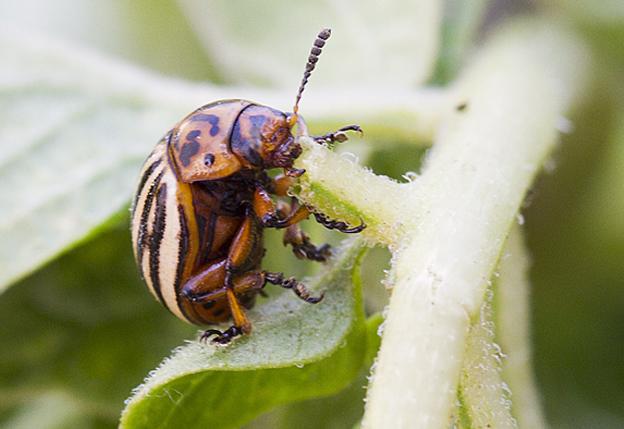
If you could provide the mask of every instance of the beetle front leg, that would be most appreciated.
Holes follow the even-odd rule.
[[[359,125],[354,124],[352,125],[344,126],[336,131],[320,136],[314,136],[313,138],[316,143],[322,144],[326,144],[330,145],[339,142],[339,143],[344,142],[348,140],[347,131],[355,131],[362,135],[363,135],[363,131]]]
[[[343,233],[358,233],[365,229],[366,225],[363,220],[360,221],[360,225],[353,227],[349,227],[345,222],[333,220],[329,218],[325,215],[321,213],[314,213],[314,216],[317,222],[329,229],[335,229]]]

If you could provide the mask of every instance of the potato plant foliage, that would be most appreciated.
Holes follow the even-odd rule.
[[[410,428],[619,427],[624,421],[621,381],[624,365],[618,345],[624,296],[624,192],[624,118],[622,101],[624,12],[617,2],[537,1],[508,11],[503,2],[392,1],[382,6],[366,0],[356,8],[337,1],[303,3],[232,1],[43,2],[0,2],[0,54],[0,315],[0,423],[3,427],[244,428]],[[322,26],[334,32],[302,100],[300,110],[314,134],[358,122],[365,134],[333,150],[302,136],[303,153],[295,166],[307,170],[291,191],[301,201],[345,222],[369,225],[359,238],[337,243],[337,237],[306,221],[305,227],[316,242],[331,241],[337,250],[329,263],[316,267],[294,259],[277,234],[267,234],[265,267],[305,278],[313,291],[326,291],[323,303],[310,306],[275,288],[250,312],[254,333],[225,347],[197,343],[197,329],[172,317],[153,300],[139,279],[130,248],[128,208],[142,160],[170,126],[195,107],[223,98],[244,98],[287,111],[292,104],[310,42]]]

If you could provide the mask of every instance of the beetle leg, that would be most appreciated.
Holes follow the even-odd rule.
[[[226,344],[231,341],[234,337],[251,332],[251,324],[239,302],[236,294],[242,294],[254,290],[260,290],[266,283],[263,273],[257,272],[251,272],[236,278],[232,288],[225,287],[190,298],[195,302],[205,302],[214,301],[218,299],[227,298],[234,324],[225,331],[220,331],[216,329],[208,329],[200,336],[200,341],[206,341],[213,335],[217,335],[211,342],[222,344]]]
[[[234,321],[234,325],[224,331],[213,329],[206,330],[200,337],[200,341],[207,341],[211,336],[217,335],[212,341],[221,344],[226,344],[235,337],[240,335],[249,333],[251,330],[251,325],[236,295],[239,294],[244,294],[254,290],[259,291],[265,286],[266,282],[263,272],[254,271],[238,276],[233,280],[233,288],[223,287],[205,292],[194,293],[193,284],[196,288],[203,285],[201,281],[197,280],[193,283],[188,283],[182,295],[194,303],[204,303],[213,302],[225,298],[227,299],[231,314]],[[208,277],[204,275],[204,281]],[[222,272],[221,278],[225,277]]]
[[[182,287],[180,291],[180,295],[192,302],[200,301],[196,298],[209,294],[219,286],[224,284],[226,258],[220,260],[214,261],[203,267],[198,273],[187,280]]]
[[[261,292],[266,283],[263,275],[261,272],[253,271],[235,277],[233,280],[233,289],[236,295],[244,294],[254,290],[260,292]],[[222,287],[210,289],[203,291],[197,289],[185,288],[183,291],[183,296],[187,299],[194,303],[204,303],[212,301],[216,301],[221,299],[226,298],[227,287],[223,286]],[[223,285],[223,280],[220,284]]]
[[[291,289],[300,299],[313,304],[320,302],[324,298],[324,293],[317,297],[313,296],[303,283],[297,281],[294,277],[284,278],[284,274],[280,272],[264,272],[264,275],[267,282],[274,284],[287,289]]]
[[[311,243],[309,238],[300,227],[298,222],[287,227],[283,237],[283,244],[286,245],[290,244],[296,257],[300,259],[307,259],[322,262],[326,261],[329,256],[331,256],[331,247],[327,244],[317,247]],[[283,202],[279,202],[277,212],[284,218],[288,218],[290,213],[293,211],[290,204]],[[296,201],[293,197],[293,207],[298,203]]]
[[[233,240],[226,261],[224,285],[225,283],[225,293],[230,308],[230,312],[235,324],[212,341],[222,344],[225,344],[236,336],[251,332],[251,324],[245,313],[235,292],[235,275],[242,274],[258,266],[262,258],[264,251],[262,244],[262,229],[254,216],[252,215],[246,217]]]
[[[272,181],[271,186],[271,190],[275,195],[280,196],[287,196],[288,189],[294,184],[295,178],[286,174],[278,174]]]
[[[345,126],[336,131],[320,136],[313,136],[314,141],[320,144],[326,144],[331,145],[336,142],[340,143],[348,140],[347,131],[354,131],[358,132],[362,137],[363,131],[359,125],[351,125]]]
[[[234,320],[234,326],[240,329],[241,333],[247,334],[251,332],[251,324],[245,313],[245,312],[240,303],[234,292],[233,288],[227,288],[226,293],[232,316]]]
[[[302,205],[291,211],[286,217],[282,218],[280,211],[278,209],[266,190],[261,187],[257,187],[254,193],[253,206],[254,212],[261,222],[263,226],[275,228],[286,228],[299,222],[305,219],[309,216],[310,212],[306,207]]]
[[[234,338],[243,334],[243,332],[240,328],[235,325],[233,325],[224,331],[222,331],[215,329],[209,329],[204,332],[200,337],[200,341],[206,341],[213,335],[217,336],[211,341],[214,343],[222,344],[224,345],[228,343]]]
[[[233,240],[228,253],[226,265],[226,274],[224,283],[226,287],[233,287],[234,275],[253,270],[259,265],[264,254],[264,250],[262,244],[262,227],[254,215],[250,214],[245,218]]]
[[[253,197],[252,207],[255,214],[261,222],[263,226],[270,226],[279,220],[279,216],[277,212],[276,206],[266,189],[260,186],[256,186]]]
[[[329,229],[335,229],[341,232],[346,233],[358,233],[365,229],[366,225],[363,220],[360,219],[360,225],[353,227],[349,227],[345,222],[333,220],[330,219],[325,215],[321,213],[313,213],[316,220],[320,224]]]
[[[288,226],[284,234],[283,241],[284,245],[292,245],[293,252],[298,259],[307,259],[320,262],[325,262],[331,255],[331,246],[328,244],[324,244],[318,247],[311,243],[309,238],[302,230],[298,224]]]
[[[284,273],[278,273],[262,271],[253,271],[237,277],[234,281],[233,291],[235,295],[239,294],[243,294],[253,290],[260,291],[265,287],[266,283],[271,283],[287,289],[292,289],[298,297],[310,303],[316,303],[320,301],[323,296],[317,297],[313,297],[304,285],[292,277],[284,278]],[[222,287],[222,288],[198,295],[192,297],[193,302],[206,302],[221,299],[228,296],[230,288]],[[217,331],[213,329],[205,332]]]

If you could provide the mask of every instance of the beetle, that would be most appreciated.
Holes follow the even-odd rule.
[[[137,190],[132,205],[132,238],[134,254],[141,276],[156,299],[180,319],[196,325],[212,325],[233,319],[233,325],[226,330],[208,329],[201,335],[200,340],[207,340],[214,335],[213,343],[226,344],[238,335],[251,333],[251,324],[244,310],[253,306],[256,297],[268,282],[292,290],[298,297],[309,303],[318,303],[323,296],[312,296],[304,284],[279,272],[269,272],[261,269],[261,262],[265,252],[263,245],[263,228],[285,228],[284,244],[290,244],[297,257],[323,262],[331,253],[330,246],[314,246],[297,224],[311,214],[325,227],[347,233],[358,233],[365,228],[364,222],[352,228],[343,222],[333,220],[292,198],[290,203],[281,200],[276,205],[270,196],[286,197],[289,188],[305,171],[292,166],[303,150],[291,132],[296,125],[299,134],[308,133],[305,123],[298,113],[299,101],[324,45],[332,32],[325,28],[317,36],[308,59],[292,113],[287,113],[249,101],[237,99],[216,101],[191,112],[160,140],[143,165]],[[346,131],[362,131],[358,125],[350,125],[314,139],[318,142],[330,144],[347,140]],[[283,173],[272,179],[266,171],[275,168],[283,168]]]

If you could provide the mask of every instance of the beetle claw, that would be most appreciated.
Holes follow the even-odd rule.
[[[242,335],[243,331],[237,326],[234,325],[224,331],[220,331],[215,329],[208,329],[202,334],[200,338],[200,342],[207,342],[212,335],[216,335],[217,336],[211,340],[212,344],[219,344],[223,345],[227,344],[234,338],[238,336]]]
[[[365,229],[367,225],[360,217],[360,225],[354,227],[350,227],[344,222],[330,219],[325,215],[321,213],[314,213],[315,218],[320,224],[329,229],[335,229],[343,233],[358,233]]]
[[[205,331],[204,331],[200,337],[199,341],[202,342],[207,342],[209,338],[213,335],[217,335],[217,338],[223,334],[223,332],[215,329],[209,329]]]

